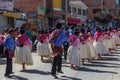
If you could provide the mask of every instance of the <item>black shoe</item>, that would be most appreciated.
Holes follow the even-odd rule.
[[[11,74],[14,74],[14,72],[11,72]]]
[[[63,74],[65,72],[59,71],[56,72]]]
[[[5,75],[6,78],[13,78],[9,75]]]
[[[52,74],[52,73],[50,74],[56,79],[57,79],[59,78],[55,75],[57,74]]]

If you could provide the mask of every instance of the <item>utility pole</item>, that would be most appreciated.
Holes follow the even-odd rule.
[[[66,0],[66,4],[64,5],[66,5],[65,10],[65,14],[66,24],[67,26],[67,19],[68,7],[68,3],[69,5],[68,0]]]
[[[101,15],[103,12],[103,0],[101,0]]]
[[[46,0],[43,0],[43,5],[45,9],[46,7]]]
[[[46,22],[47,24],[46,17],[46,0],[43,0],[43,6],[45,10],[43,17],[44,21],[43,25],[44,25],[45,28],[46,26]]]

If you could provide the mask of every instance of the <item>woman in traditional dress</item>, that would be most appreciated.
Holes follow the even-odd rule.
[[[69,48],[68,47],[67,61],[68,62],[71,64],[71,68],[73,69],[77,69],[82,65],[81,58],[79,55],[78,49],[79,51],[80,47],[79,49],[80,42],[79,38],[78,35],[79,37],[79,32],[75,32],[74,34],[76,35],[71,35],[70,38],[70,44],[71,44]]]
[[[89,44],[87,42],[87,37],[86,39],[87,36],[86,35],[82,33],[80,36],[80,40],[81,44],[80,43],[80,48],[79,52],[82,60],[82,64],[84,64],[85,60],[88,60],[89,63],[91,59],[90,48]]]
[[[115,47],[120,46],[120,40],[119,35],[117,30],[114,30],[114,35],[113,36],[115,40],[115,44],[117,46]]]
[[[98,57],[98,56],[93,45],[94,39],[94,38],[89,31],[88,35],[88,39],[87,40],[89,45],[91,57],[93,59],[97,59]]]
[[[38,38],[38,42],[39,41],[37,45],[37,52],[40,57],[41,55],[41,60],[43,63],[43,57],[49,57],[51,54],[50,50],[51,51],[49,47],[48,40],[48,38],[44,31],[45,30],[41,30],[41,32]]]
[[[109,50],[108,45],[109,38],[107,32],[107,31],[103,33],[103,42],[106,48]]]
[[[108,35],[109,40],[108,41],[108,45],[109,51],[115,50],[116,48],[115,40],[114,35],[114,34],[113,30],[109,30],[108,32],[109,36]]]
[[[109,52],[108,50],[103,43],[103,36],[100,28],[98,28],[97,32],[95,34],[95,40],[93,44],[93,45],[95,49],[97,54],[98,54],[98,58],[102,58],[101,55],[105,55],[110,53]]]
[[[25,65],[33,65],[33,61],[31,52],[32,48],[32,45],[30,41],[28,36],[25,34],[25,30],[23,29],[20,30],[21,35],[19,36],[18,37],[17,42],[17,46],[15,50],[15,63],[22,64],[22,69],[24,70],[25,69]]]

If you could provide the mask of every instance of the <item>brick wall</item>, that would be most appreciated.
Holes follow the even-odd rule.
[[[94,0],[81,0],[89,7],[100,7],[101,5],[101,1],[99,2],[94,2]],[[112,7],[110,8],[114,7],[115,3],[115,0],[104,0],[104,3],[103,3],[105,7]]]
[[[52,8],[53,4],[52,6],[52,0],[46,0],[46,7],[48,8]]]
[[[99,2],[94,2],[94,0],[70,0],[73,1],[81,1],[85,3],[88,7],[101,7],[101,1]],[[105,7],[114,7],[115,3],[115,0],[104,0],[104,3]]]
[[[15,0],[15,8],[16,8],[22,11],[29,12],[36,12],[37,8],[38,5],[42,6],[43,2],[43,0]]]
[[[94,0],[81,0],[88,6],[89,10],[89,16],[88,17],[90,18],[94,16],[93,12],[91,11],[94,9],[101,9],[101,1],[99,2],[94,2]],[[109,9],[114,9],[115,7],[115,0],[104,0],[103,5],[104,8]]]

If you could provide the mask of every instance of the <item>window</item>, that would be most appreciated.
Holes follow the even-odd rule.
[[[78,15],[81,15],[81,9],[78,8]]]
[[[86,10],[83,10],[83,15],[86,16]]]
[[[101,0],[92,0],[95,2],[101,2]]]
[[[72,12],[71,9],[71,5],[69,8],[69,12],[71,13]]]
[[[119,11],[119,17],[120,15],[120,9]]]
[[[6,1],[12,2],[14,0],[8,0]]]
[[[88,8],[86,11],[86,15],[88,15]]]
[[[62,0],[62,5],[61,3],[62,11],[66,12],[65,11],[66,7],[66,1],[64,0]]]
[[[62,11],[66,12],[64,11],[66,11],[66,5],[67,5],[67,10],[69,13],[69,0],[61,0],[61,5]],[[67,4],[66,4],[66,3],[67,3]]]
[[[120,0],[115,0],[115,6],[120,6]]]
[[[76,13],[76,9],[77,8],[73,7],[73,13]]]

